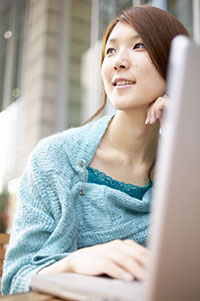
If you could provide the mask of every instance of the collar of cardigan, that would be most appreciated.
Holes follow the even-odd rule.
[[[73,168],[79,173],[80,173],[82,168],[83,168],[80,163],[80,160],[84,160],[86,162],[86,166],[88,166],[92,160],[95,154],[97,148],[107,129],[114,115],[108,115],[96,121],[93,121],[81,127],[77,128],[71,129],[72,139],[68,139],[68,143],[67,147],[70,152],[69,160]],[[78,133],[74,135],[75,131]]]

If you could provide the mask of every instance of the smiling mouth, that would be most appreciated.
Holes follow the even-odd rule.
[[[135,84],[135,82],[133,81],[121,80],[123,81],[119,81],[113,84],[115,86],[129,86]]]
[[[125,88],[128,87],[126,88],[130,87],[136,83],[135,81],[123,80],[119,81],[118,81],[113,84],[116,88]]]

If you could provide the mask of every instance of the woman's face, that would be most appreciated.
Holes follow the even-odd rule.
[[[165,81],[161,76],[153,64],[149,55],[143,44],[142,40],[134,28],[124,22],[118,22],[111,33],[106,44],[105,57],[101,69],[101,73],[106,93],[112,104],[117,110],[127,110],[141,108],[146,109],[148,105],[164,94],[166,87]]]

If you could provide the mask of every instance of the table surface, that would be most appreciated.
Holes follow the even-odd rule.
[[[36,292],[30,292],[26,293],[20,294],[5,296],[6,297],[1,297],[2,301],[63,301],[63,300],[52,296]],[[68,300],[70,301],[70,299]]]

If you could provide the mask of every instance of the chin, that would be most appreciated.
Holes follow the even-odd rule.
[[[141,101],[136,101],[138,102],[131,100],[129,101],[125,100],[127,101],[120,100],[116,100],[114,101],[110,101],[112,106],[117,110],[133,110],[142,109],[146,109],[147,105],[148,104],[142,104],[141,106]]]

